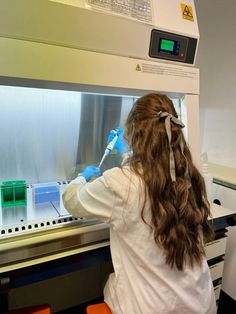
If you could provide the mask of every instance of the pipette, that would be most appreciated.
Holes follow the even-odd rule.
[[[109,155],[113,149],[118,138],[118,129],[114,130],[111,131],[114,133],[114,137],[108,144],[106,148],[103,156],[100,162],[98,167],[100,168],[104,161],[107,155]]]

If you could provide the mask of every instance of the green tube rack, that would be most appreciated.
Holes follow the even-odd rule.
[[[26,181],[24,180],[19,180],[15,181],[6,181],[2,182],[0,187],[1,189],[1,204],[2,208],[12,207],[21,206],[26,206],[27,204],[27,198]]]

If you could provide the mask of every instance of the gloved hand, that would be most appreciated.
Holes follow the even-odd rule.
[[[118,129],[117,127],[118,133],[118,138],[114,146],[115,149],[117,150],[118,154],[122,155],[124,153],[128,151],[129,149],[128,145],[126,141],[123,137],[123,132],[124,134],[123,128],[119,127]],[[109,135],[107,141],[107,143],[111,142],[112,140],[115,136],[115,132],[112,130]]]
[[[84,169],[82,173],[79,174],[79,175],[84,177],[87,182],[89,182],[93,177],[97,177],[100,176],[101,173],[100,168],[92,165],[91,165],[89,166],[88,166]]]

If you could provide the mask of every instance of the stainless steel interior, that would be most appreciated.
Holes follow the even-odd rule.
[[[0,160],[0,181],[9,180],[26,180],[28,184],[55,181],[70,180],[87,164],[98,164],[102,156],[107,136],[112,128],[123,125],[126,114],[132,106],[134,98],[130,97],[91,94],[69,91],[16,87],[0,86],[0,107],[1,111],[0,120],[1,125],[0,140],[1,149]],[[115,162],[113,155],[108,162],[110,164]]]
[[[63,206],[62,201],[56,206],[50,205],[35,208],[32,198],[32,185],[36,183],[59,182],[61,194],[69,180],[73,179],[85,166],[91,164],[98,165],[106,145],[106,140],[110,130],[118,126],[123,126],[126,116],[132,107],[135,97],[95,94],[89,94],[72,91],[6,86],[0,86],[0,107],[1,111],[0,120],[1,125],[0,140],[1,149],[0,160],[0,181],[17,180],[26,180],[27,186],[27,206],[5,208],[1,208],[0,219],[0,229],[2,235],[10,234],[47,227],[55,225],[72,223],[68,213]],[[119,158],[114,154],[107,157],[102,167],[102,171],[120,163]]]

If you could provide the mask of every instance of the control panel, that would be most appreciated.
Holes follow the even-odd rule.
[[[163,59],[191,64],[195,63],[194,62],[197,44],[197,39],[195,38],[187,37],[179,35],[153,29],[151,33],[149,56],[153,58]]]

